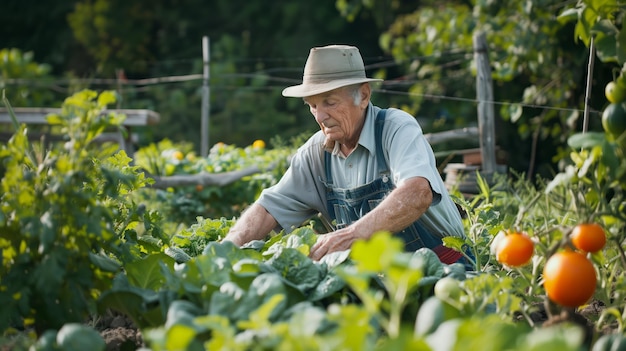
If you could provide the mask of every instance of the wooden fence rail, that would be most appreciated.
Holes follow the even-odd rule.
[[[150,187],[158,189],[164,189],[169,187],[192,186],[200,185],[205,186],[225,186],[247,176],[271,170],[276,167],[274,163],[268,167],[262,169],[257,166],[253,166],[240,170],[221,173],[201,173],[190,175],[157,176],[153,175],[148,175],[148,177],[153,178],[156,182]]]
[[[181,175],[165,176],[147,175],[156,181],[151,187],[157,189],[164,189],[170,187],[193,186],[199,185],[206,186],[225,186],[234,182],[247,176],[272,170],[276,167],[276,164],[272,164],[267,167],[261,168],[257,166],[253,166],[243,169],[235,171],[220,173],[202,173],[190,175]],[[426,138],[432,145],[448,141],[462,139],[476,140],[479,134],[478,127],[464,128],[434,133],[425,134]]]

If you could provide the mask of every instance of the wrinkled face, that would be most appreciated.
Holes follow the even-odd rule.
[[[360,98],[355,102],[354,87],[343,87],[324,93],[304,98],[304,102],[309,106],[311,112],[321,129],[328,139],[344,144],[357,141],[363,124],[364,116],[364,112],[368,105],[370,89],[368,84],[361,84],[358,91]]]

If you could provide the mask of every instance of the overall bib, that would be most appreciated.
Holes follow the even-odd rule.
[[[336,219],[336,228],[341,229],[356,221],[377,206],[395,187],[391,178],[384,156],[382,145],[382,132],[385,119],[386,110],[382,108],[376,116],[375,129],[376,155],[379,178],[364,185],[349,189],[345,189],[334,187],[331,172],[331,156],[330,152],[325,152],[325,167],[326,181],[325,181],[328,211],[331,217]],[[448,248],[444,247],[441,238],[431,233],[422,225],[419,219],[408,227],[395,235],[403,239],[405,244],[405,251],[415,251],[423,247],[431,249],[436,253],[442,262],[448,264],[456,262],[463,257],[460,253]]]

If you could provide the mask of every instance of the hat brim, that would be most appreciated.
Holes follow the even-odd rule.
[[[282,91],[282,95],[286,97],[306,97],[316,95],[350,85],[368,82],[379,82],[383,81],[382,79],[366,78],[349,78],[351,79],[335,80],[323,83],[315,83],[303,84],[287,87]]]

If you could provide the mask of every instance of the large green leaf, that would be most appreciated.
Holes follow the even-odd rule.
[[[152,254],[140,260],[128,263],[125,268],[129,281],[135,286],[141,288],[153,290],[157,291],[165,282],[165,278],[161,270],[161,265],[165,265],[172,271],[175,263],[174,259],[163,253],[158,253],[156,254]]]
[[[322,278],[322,273],[319,266],[297,249],[293,248],[284,248],[265,262],[272,267],[284,278],[303,293],[306,294],[318,285]]]
[[[307,298],[311,301],[316,301],[324,299],[330,297],[334,294],[342,290],[346,285],[345,280],[338,275],[335,271],[329,271],[316,286],[308,295]]]
[[[605,133],[599,132],[587,132],[585,133],[578,133],[571,136],[568,140],[568,144],[571,148],[576,149],[584,149],[591,148],[595,146],[601,145],[606,142],[606,137]]]

